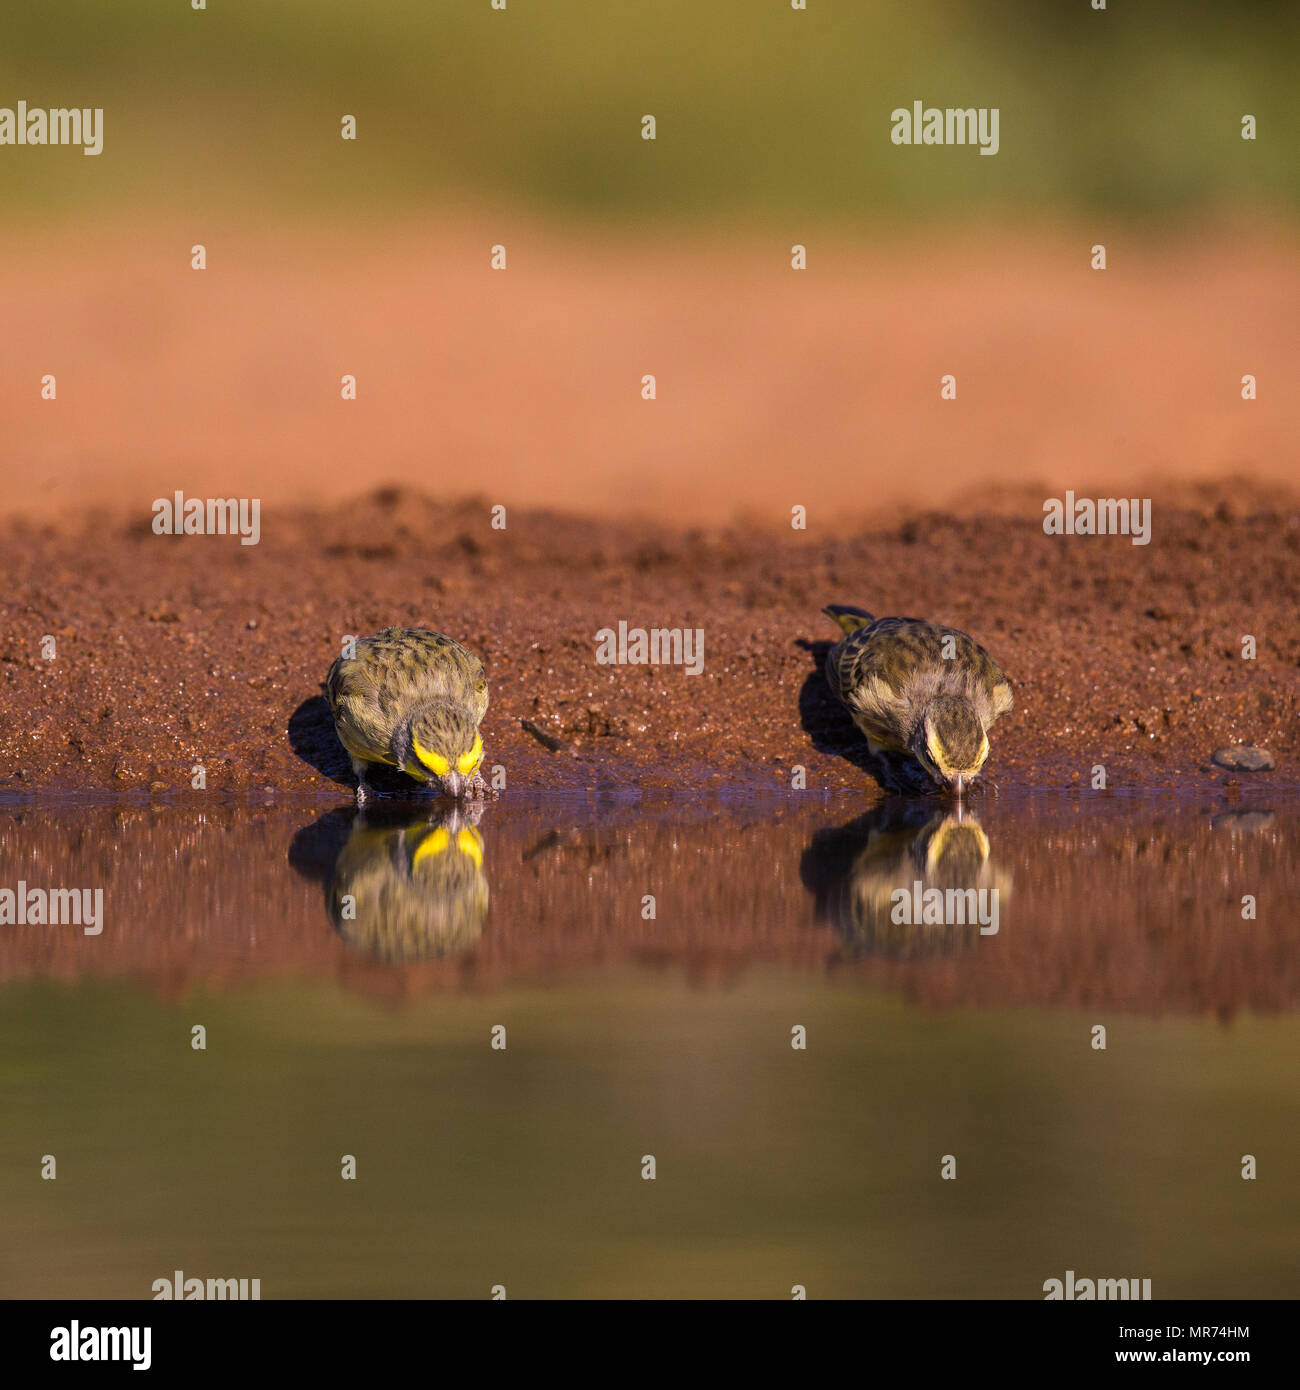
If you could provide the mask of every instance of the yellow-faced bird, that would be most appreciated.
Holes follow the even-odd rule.
[[[823,610],[846,634],[829,652],[825,668],[829,685],[867,739],[872,754],[900,753],[914,760],[935,784],[961,795],[982,770],[990,748],[986,731],[1013,706],[1011,688],[1003,672],[985,649],[963,632],[919,619],[896,617],[876,618],[861,608],[832,604]]]
[[[335,660],[327,676],[326,691],[338,736],[349,755],[358,780],[357,801],[363,804],[367,796],[366,771],[369,764],[391,765],[451,796],[481,795],[486,788],[479,771],[483,758],[483,742],[479,727],[488,706],[488,686],[482,662],[465,647],[448,636],[422,629],[390,627],[355,643],[355,653]]]

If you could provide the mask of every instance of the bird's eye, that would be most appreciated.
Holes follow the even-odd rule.
[[[469,775],[476,771],[482,761],[483,753],[483,747],[481,735],[477,735],[470,751],[460,757],[457,761],[457,769],[461,774]]]

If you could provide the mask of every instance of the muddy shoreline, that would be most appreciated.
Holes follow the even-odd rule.
[[[791,789],[802,766],[807,789],[880,795],[856,732],[828,696],[819,666],[834,629],[818,612],[828,600],[937,619],[969,631],[993,651],[1013,682],[1017,707],[995,728],[988,773],[1004,791],[1091,787],[1093,766],[1104,765],[1110,789],[1218,790],[1230,800],[1243,783],[1280,792],[1300,789],[1300,504],[1273,489],[1236,484],[1154,498],[1154,540],[1043,535],[1040,496],[1003,496],[998,514],[923,513],[848,537],[729,528],[702,530],[511,511],[506,530],[492,530],[488,502],[450,503],[389,487],[332,510],[266,511],[256,547],[229,536],[157,537],[144,517],[102,514],[78,525],[6,524],[0,653],[0,795],[13,802],[46,793],[104,792],[196,802],[216,794],[289,794],[347,801],[352,780],[320,697],[320,683],[343,638],[395,623],[435,626],[470,644],[487,663],[493,698],[484,726],[488,765],[505,767],[507,789]],[[596,632],[619,626],[703,630],[703,668],[596,664]],[[1278,763],[1271,773],[1231,773],[1209,764],[1214,749],[1235,742],[1269,747]],[[1257,657],[1243,660],[1241,638],[1255,637]],[[192,790],[193,768],[203,767],[206,789]]]

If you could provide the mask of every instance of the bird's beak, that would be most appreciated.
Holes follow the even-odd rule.
[[[453,771],[440,778],[442,791],[448,795],[458,798],[463,794],[465,778],[459,772]]]
[[[962,795],[966,780],[962,774],[955,774],[950,780],[949,784],[950,788],[959,799]]]

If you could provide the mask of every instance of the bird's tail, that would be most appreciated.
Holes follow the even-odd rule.
[[[860,607],[845,605],[832,604],[824,607],[822,611],[836,622],[845,634],[850,634],[875,621],[873,615]]]

